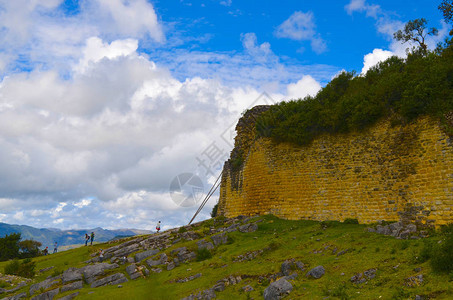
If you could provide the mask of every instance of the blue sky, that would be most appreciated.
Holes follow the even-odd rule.
[[[392,34],[409,20],[422,17],[439,30],[439,36],[427,39],[430,49],[445,38],[449,27],[443,23],[437,1],[383,1],[361,0],[328,1],[172,0],[158,1],[132,0],[0,0],[0,190],[0,222],[62,228],[132,228],[153,229],[158,219],[167,228],[188,223],[197,206],[180,205],[180,199],[191,196],[193,186],[185,186],[180,193],[173,184],[188,174],[200,179],[194,203],[207,193],[232,148],[235,124],[243,111],[251,106],[314,95],[341,70],[356,71],[358,76],[376,63],[392,55],[405,56],[406,46],[392,40]],[[219,197],[216,193],[197,220],[206,218]]]

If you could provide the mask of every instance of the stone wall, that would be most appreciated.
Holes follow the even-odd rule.
[[[370,223],[380,220],[401,220],[422,225],[439,225],[453,222],[453,140],[444,133],[437,122],[427,117],[405,126],[391,126],[390,121],[384,120],[364,132],[344,134],[320,136],[308,146],[297,146],[285,143],[276,144],[266,138],[256,139],[253,121],[258,114],[268,108],[261,106],[248,112],[238,124],[235,148],[232,153],[231,159],[225,163],[220,190],[219,213],[229,217],[241,215],[271,214],[288,219],[341,220],[348,218],[356,218],[361,223]]]

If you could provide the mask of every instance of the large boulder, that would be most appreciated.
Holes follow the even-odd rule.
[[[282,278],[272,283],[266,288],[263,295],[265,300],[274,300],[283,298],[285,296],[290,293],[293,288],[293,286],[286,279]]]

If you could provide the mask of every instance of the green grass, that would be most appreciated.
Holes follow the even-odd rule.
[[[431,270],[430,259],[420,263],[417,257],[426,243],[420,240],[398,240],[391,237],[365,232],[366,225],[335,222],[295,221],[282,220],[272,216],[265,216],[259,224],[258,231],[251,233],[232,232],[228,234],[234,242],[215,248],[212,252],[212,257],[202,261],[186,263],[170,271],[165,270],[158,274],[151,273],[149,277],[123,283],[123,287],[110,286],[91,289],[88,285],[81,290],[78,299],[180,299],[194,293],[210,288],[219,280],[232,275],[243,277],[243,281],[236,285],[226,287],[225,291],[217,293],[217,299],[260,299],[269,282],[260,282],[258,277],[278,273],[281,263],[287,259],[293,258],[304,263],[306,268],[304,272],[298,271],[299,276],[291,282],[294,287],[289,298],[321,299],[328,297],[332,299],[413,299],[417,294],[444,299],[453,298],[453,286],[449,275],[435,273]],[[91,253],[107,245],[100,244],[90,247],[83,247],[44,257],[36,258],[37,270],[53,265],[59,271],[73,266],[79,267],[84,265],[83,261],[88,260]],[[361,285],[356,285],[350,282],[351,276],[372,268],[377,268],[376,277]],[[304,275],[308,270],[318,265],[323,265],[327,273],[319,280],[309,279]],[[424,285],[412,288],[404,286],[404,279],[422,273],[424,277]],[[251,261],[233,262],[240,255],[265,248],[264,252]],[[184,246],[196,251],[196,241],[185,241],[174,245],[164,251],[170,256],[170,250]],[[175,279],[185,278],[198,273],[202,273],[201,277],[185,283],[174,283]],[[42,280],[53,273],[54,269],[37,276],[34,280]],[[246,294],[241,288],[246,285],[251,285],[255,290]],[[206,224],[202,224],[194,230],[201,232],[206,230]],[[440,236],[433,236],[427,240],[436,243]],[[344,255],[336,256],[341,250],[348,250]],[[421,268],[421,272],[415,272],[414,268]],[[59,295],[59,297],[72,293],[68,292]],[[119,270],[124,272],[125,264]],[[112,269],[112,274],[119,271]],[[214,224],[211,219],[208,224]]]

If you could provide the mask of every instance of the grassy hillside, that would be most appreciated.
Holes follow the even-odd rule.
[[[211,241],[209,237],[216,229],[229,227],[233,220],[212,219],[187,229],[192,233],[198,233],[201,238],[194,240],[184,240],[186,228],[175,230],[170,234],[166,249],[162,249],[157,256],[164,252],[169,258],[176,257],[171,251],[184,246],[198,254],[198,260],[183,263],[168,272],[166,265],[156,266],[162,269],[162,273],[154,273],[132,280],[121,284],[122,288],[115,285],[92,288],[85,282],[82,289],[58,294],[57,298],[79,291],[79,295],[74,299],[180,299],[213,287],[217,282],[230,276],[241,277],[240,283],[227,285],[224,291],[216,292],[217,299],[262,299],[264,291],[271,282],[283,276],[280,272],[282,263],[291,258],[304,264],[304,270],[296,269],[292,271],[298,274],[295,279],[289,280],[293,287],[288,299],[414,299],[416,294],[432,299],[453,299],[453,276],[446,273],[436,273],[432,270],[429,257],[424,254],[429,246],[445,239],[445,235],[433,234],[428,238],[417,240],[401,240],[375,233],[367,232],[364,225],[333,222],[295,221],[281,220],[270,215],[249,220],[258,224],[258,231],[246,233],[236,231],[227,233],[229,242],[220,245],[208,252],[198,250],[197,242],[202,238]],[[83,247],[48,256],[36,258],[37,270],[54,266],[53,269],[40,273],[33,278],[33,282],[40,282],[50,275],[54,276],[71,267],[81,267],[91,258],[90,254],[128,241],[124,240],[109,244],[97,244],[91,247]],[[370,269],[376,269],[375,277],[362,283],[351,282],[351,277]],[[305,277],[308,270],[321,264],[326,270],[325,275],[318,279]],[[125,273],[127,263],[114,270],[109,270],[106,275],[118,272]],[[187,278],[198,273],[202,276],[180,284],[175,280]],[[407,279],[420,274],[424,275],[422,281]],[[29,291],[30,284],[11,294]],[[254,289],[249,292],[244,292],[243,287],[249,285]],[[137,264],[149,268],[144,260]],[[7,262],[1,262],[0,271],[4,268]],[[0,281],[0,286],[7,286]]]

